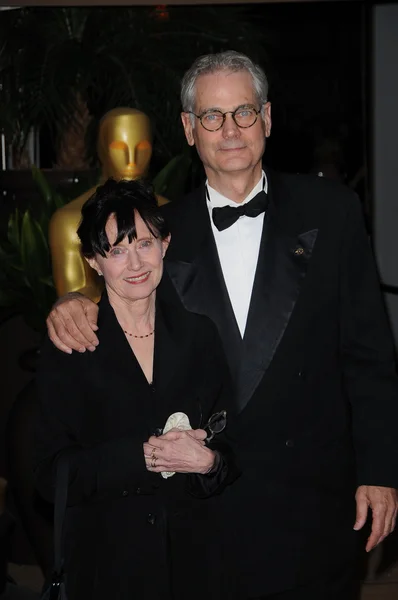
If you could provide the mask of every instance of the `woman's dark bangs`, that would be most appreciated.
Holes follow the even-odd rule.
[[[113,245],[115,246],[119,244],[124,239],[127,237],[130,244],[133,239],[136,239],[137,235],[135,221],[134,209],[130,206],[126,205],[122,205],[119,209],[114,211],[113,215],[114,214],[116,218],[117,230],[117,236],[115,241]]]
[[[157,239],[158,238],[160,234],[157,228],[155,228],[153,215],[149,215],[153,218],[149,219],[148,216],[140,212],[139,214],[150,232],[153,236],[153,237]]]
[[[93,254],[99,254],[105,258],[111,247],[119,245],[126,237],[130,243],[137,238],[137,232],[135,220],[135,210],[139,214],[152,236],[157,239],[158,238],[165,239],[169,232],[162,216],[158,213],[158,209],[156,203],[152,206],[146,206],[140,197],[131,198],[126,196],[118,197],[113,196],[106,201],[99,209],[97,209],[90,228],[90,241]],[[111,244],[106,232],[106,227],[109,220],[113,215],[116,221],[117,235],[115,241]],[[90,218],[89,211],[84,215],[85,219]]]
[[[105,210],[101,210],[96,218],[93,222],[92,228],[93,248],[94,252],[99,254],[104,257],[106,257],[106,252],[108,252],[110,248],[110,243],[107,236],[106,231],[106,225],[108,221],[109,217],[109,211],[107,206],[104,206]]]

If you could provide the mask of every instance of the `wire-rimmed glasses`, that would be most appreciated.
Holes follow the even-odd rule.
[[[206,442],[210,442],[214,437],[216,435],[220,433],[225,429],[227,422],[227,410],[223,410],[213,414],[209,419],[207,423],[203,428],[207,432]]]

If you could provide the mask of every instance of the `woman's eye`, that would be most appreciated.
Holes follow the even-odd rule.
[[[151,246],[152,245],[152,241],[150,240],[144,240],[140,243],[139,248],[147,248]]]
[[[125,249],[121,248],[113,248],[110,253],[110,255],[115,257],[120,256],[122,256],[126,254],[126,253]]]

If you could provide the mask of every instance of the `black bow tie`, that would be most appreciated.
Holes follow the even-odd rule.
[[[248,202],[245,204],[234,207],[228,205],[223,207],[217,207],[212,209],[212,218],[215,226],[220,232],[228,228],[232,225],[243,215],[254,218],[266,211],[268,203],[268,198],[266,192],[263,190]]]

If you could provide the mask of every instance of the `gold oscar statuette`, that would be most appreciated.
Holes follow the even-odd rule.
[[[152,153],[152,132],[149,118],[140,110],[129,108],[116,108],[105,114],[100,122],[97,149],[102,168],[99,185],[111,177],[117,180],[124,179],[131,180],[146,176]],[[81,218],[81,210],[83,205],[96,190],[96,185],[83,194],[55,212],[50,222],[49,234],[54,282],[58,296],[71,292],[80,292],[94,301],[98,301],[103,290],[103,281],[81,256],[80,243],[76,232]],[[165,198],[158,196],[159,206],[167,202]]]

